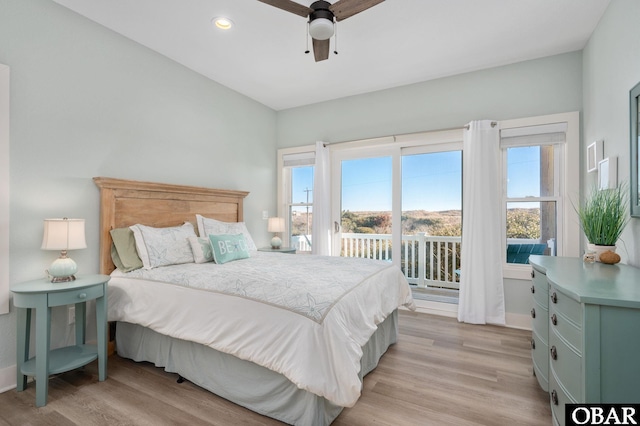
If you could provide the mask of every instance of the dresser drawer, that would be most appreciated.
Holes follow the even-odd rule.
[[[554,332],[561,336],[565,341],[568,344],[580,355],[583,353],[583,332],[582,327],[578,325],[567,317],[557,306],[552,304],[549,311],[549,333]]]
[[[78,289],[60,292],[53,292],[48,295],[48,306],[57,306],[85,302],[85,301],[95,299],[104,295],[104,284]]]
[[[543,339],[545,344],[548,342],[549,322],[549,313],[546,307],[534,302],[533,307],[530,312],[532,319],[532,330],[537,333],[539,337]]]
[[[534,269],[532,272],[532,282],[531,291],[533,295],[533,299],[537,302],[543,306],[547,307],[549,302],[548,296],[549,292],[549,286],[546,275],[543,273]]]
[[[581,328],[583,322],[582,317],[582,307],[580,303],[561,292],[555,286],[551,285],[549,292],[549,306],[553,306],[555,311],[560,313]]]
[[[564,425],[565,423],[565,414],[566,404],[574,404],[578,402],[570,397],[563,388],[553,370],[553,369],[550,370],[549,385],[549,393],[553,419],[555,424]]]
[[[567,345],[554,329],[551,329],[549,339],[549,352],[550,356],[549,363],[550,376],[554,374],[558,383],[563,387],[565,392],[573,399],[578,400],[582,398],[582,368],[583,360],[581,355],[577,353]]]
[[[539,337],[537,333],[533,332],[531,346],[532,344],[532,361],[535,375],[541,387],[544,391],[548,391],[549,358],[549,351],[547,342]]]

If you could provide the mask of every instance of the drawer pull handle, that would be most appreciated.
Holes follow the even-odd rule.
[[[553,314],[551,317],[551,321],[554,326],[557,325],[557,319],[556,314]]]
[[[556,292],[553,292],[551,298],[551,299],[554,304],[557,303],[557,296]]]
[[[553,390],[551,394],[551,398],[552,402],[554,405],[558,405],[558,398],[556,390]]]
[[[531,313],[532,318],[535,318],[536,317],[535,308],[532,308]]]
[[[79,299],[85,299],[87,296],[87,294],[85,293],[80,293],[78,296]]]
[[[557,360],[557,351],[555,346],[552,346],[550,350],[551,356],[551,357],[553,360]]]
[[[531,293],[535,293],[535,286],[532,285],[531,288]]]
[[[535,341],[532,337],[531,342],[531,349],[534,350],[535,350],[536,344],[535,346]]]
[[[535,278],[535,272],[533,269],[531,272],[531,277],[532,279]]]

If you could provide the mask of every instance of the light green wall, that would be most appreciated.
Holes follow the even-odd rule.
[[[79,273],[92,273],[98,270],[98,236],[99,192],[91,177],[102,176],[251,191],[245,202],[245,220],[257,243],[265,246],[269,239],[261,210],[275,211],[276,112],[84,18],[48,0],[0,0],[0,62],[11,67],[10,214],[10,282],[40,277],[57,254],[40,250],[44,217],[85,217],[88,249],[70,253],[79,265]],[[15,364],[15,311],[0,317],[0,369]],[[54,329],[52,341],[57,344],[71,337],[67,326]],[[59,309],[54,314],[54,324],[65,324],[65,312]]]
[[[350,97],[282,111],[278,112],[278,147],[283,148],[315,143],[319,140],[333,142],[460,127],[472,120],[485,119],[500,120],[582,110],[582,52],[574,52],[461,75]]]
[[[588,144],[598,139],[604,139],[604,157],[618,156],[618,176],[620,181],[628,181],[630,175],[629,90],[640,81],[640,26],[638,22],[640,15],[640,2],[633,0],[613,0],[602,18],[584,50],[583,59],[584,76],[583,81],[584,115],[583,152]],[[640,267],[640,219],[632,219],[620,238],[617,251],[621,256],[623,262]],[[583,170],[586,177],[583,181],[583,193],[595,183],[596,178],[595,173],[588,174]]]

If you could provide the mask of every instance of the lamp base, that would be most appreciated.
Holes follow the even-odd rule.
[[[73,281],[76,279],[74,275],[77,271],[77,266],[76,262],[69,258],[64,255],[54,261],[49,268],[48,273],[50,275],[52,283],[57,283]]]
[[[52,277],[51,283],[55,283],[68,282],[76,280],[76,277],[73,275],[69,275],[71,276],[56,277]]]
[[[278,236],[274,236],[271,240],[271,245],[272,249],[278,249],[280,248],[282,244],[282,240]]]

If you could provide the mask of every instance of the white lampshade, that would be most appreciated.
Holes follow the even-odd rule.
[[[63,218],[61,219],[44,219],[44,234],[41,249],[46,250],[68,250],[83,249],[87,247],[85,237],[85,219],[73,219]]]
[[[282,246],[282,241],[280,237],[278,237],[277,233],[285,231],[285,222],[284,218],[276,217],[272,217],[268,219],[268,231],[276,233],[271,241],[271,245],[273,249],[278,249]]]
[[[276,217],[272,217],[268,219],[268,232],[284,232],[285,230],[285,223],[284,218]]]
[[[63,218],[61,219],[45,219],[44,224],[44,231],[41,249],[46,250],[61,250],[61,256],[52,263],[48,271],[52,278],[52,282],[63,282],[75,280],[74,274],[77,272],[77,265],[71,258],[67,257],[67,250],[83,249],[87,247],[85,237],[85,223],[84,219],[73,219]]]
[[[316,18],[309,23],[309,33],[313,39],[320,40],[324,40],[328,39],[333,36],[334,32],[334,25],[332,21],[326,18]]]

